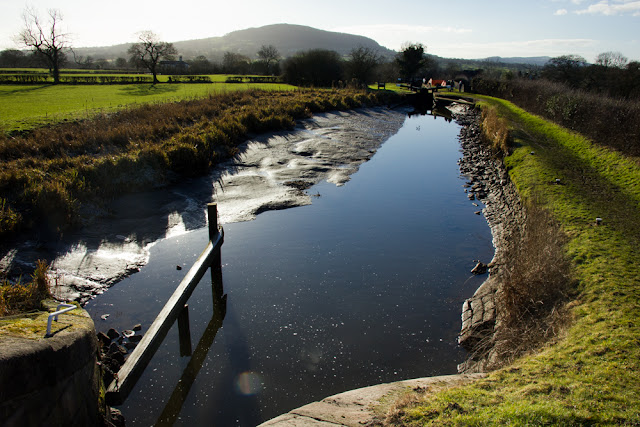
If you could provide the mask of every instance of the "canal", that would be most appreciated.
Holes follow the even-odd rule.
[[[215,308],[225,316],[221,323],[213,311],[211,283],[207,274],[188,302],[194,355],[180,356],[177,327],[175,324],[125,403],[120,407],[129,425],[190,425],[253,426],[296,407],[349,389],[410,378],[454,373],[466,354],[456,343],[463,300],[471,296],[484,278],[470,275],[475,260],[489,261],[494,253],[488,225],[464,192],[465,177],[461,176],[456,161],[461,157],[457,123],[427,115],[407,116],[398,131],[341,187],[324,181],[306,190],[312,197],[311,205],[261,213],[254,220],[224,224],[225,242],[222,248],[222,273],[226,304]],[[207,227],[173,234],[151,246],[148,264],[85,305],[99,329],[131,329],[136,323],[148,327],[208,241]]]

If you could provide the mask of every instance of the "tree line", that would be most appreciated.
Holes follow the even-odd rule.
[[[625,56],[618,52],[609,51],[598,54],[593,64],[589,64],[584,58],[578,55],[566,55],[553,58],[544,66],[540,73],[540,78],[563,84],[572,89],[577,89],[600,94],[616,98],[640,100],[640,61],[629,61]]]

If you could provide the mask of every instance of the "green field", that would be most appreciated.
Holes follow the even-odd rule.
[[[60,76],[94,76],[98,75],[107,76],[151,76],[151,74],[147,72],[130,72],[114,70],[102,70],[80,69],[62,69],[60,72]],[[44,75],[51,77],[51,81],[54,81],[48,70],[43,68],[0,68],[0,75],[3,74],[21,74]],[[235,74],[209,74],[204,76],[209,77],[212,82],[225,82],[228,78],[238,76]],[[166,82],[171,74],[164,75],[160,74],[157,77],[160,82]],[[253,75],[245,75],[242,77],[263,77],[265,76]]]
[[[112,111],[128,106],[138,104],[169,102],[187,99],[200,98],[227,92],[247,90],[251,88],[266,90],[293,90],[294,86],[283,84],[214,83],[216,84],[165,84],[161,85],[139,84],[115,85],[0,85],[0,131],[5,133],[26,130],[42,125],[66,120],[91,117],[98,113]]]

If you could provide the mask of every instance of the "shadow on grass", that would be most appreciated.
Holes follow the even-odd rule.
[[[24,94],[37,91],[55,86],[52,84],[44,84],[42,85],[35,85],[26,87],[24,86],[5,91],[0,91],[0,97],[13,96],[17,94]]]
[[[129,85],[124,87],[119,90],[120,93],[129,96],[147,96],[163,94],[171,93],[175,93],[178,89],[177,85],[149,84],[137,84],[135,85]]]
[[[527,135],[523,142],[536,148],[535,157],[542,166],[543,170],[550,171],[557,177],[561,178],[561,185],[557,190],[556,200],[562,201],[555,211],[563,218],[562,222],[572,224],[587,233],[585,238],[591,239],[591,247],[581,250],[576,262],[580,263],[600,257],[604,260],[615,258],[619,264],[630,266],[635,263],[635,248],[640,247],[640,224],[637,220],[639,214],[638,199],[627,191],[622,183],[615,182],[594,165],[576,155],[571,149],[557,145],[540,135]],[[616,249],[607,249],[600,244],[600,239],[615,239],[619,242]],[[596,231],[595,217],[603,218],[602,226],[610,230],[604,234]],[[537,183],[537,186],[554,186],[553,181]],[[634,289],[633,294],[637,295],[638,290]]]

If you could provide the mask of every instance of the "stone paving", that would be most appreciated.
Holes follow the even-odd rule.
[[[483,378],[486,374],[460,374],[454,375],[420,378],[383,384],[352,390],[331,396],[317,402],[310,403],[264,423],[260,426],[269,427],[309,427],[336,426],[357,427],[377,425],[376,421],[386,400],[400,395],[404,392],[417,389],[428,390],[435,388],[457,385]]]

